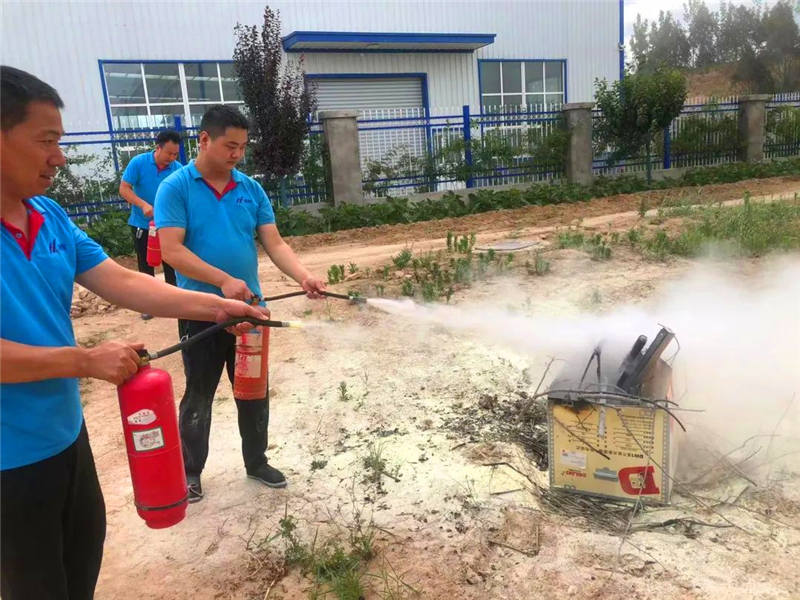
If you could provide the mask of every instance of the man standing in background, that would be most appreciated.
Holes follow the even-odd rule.
[[[231,105],[217,105],[209,108],[202,118],[198,138],[198,157],[165,181],[158,190],[155,212],[163,256],[178,269],[178,286],[184,289],[210,293],[230,299],[252,302],[262,295],[258,273],[258,254],[254,239],[258,238],[273,263],[284,273],[296,281],[311,297],[318,298],[326,284],[304,267],[279,233],[270,201],[260,183],[234,168],[244,157],[248,139],[249,123],[244,115]],[[208,456],[213,399],[224,368],[233,384],[235,356],[235,337],[223,330],[182,352],[187,386],[179,408],[180,433],[189,492],[189,502],[196,502],[204,498],[200,477]],[[246,475],[274,489],[287,486],[285,476],[267,462],[269,407],[268,390],[264,398],[253,400],[235,399]],[[214,324],[208,321],[183,319],[179,321],[180,337],[198,335]]]
[[[153,209],[158,186],[167,176],[181,168],[181,164],[177,160],[179,155],[180,135],[176,130],[167,129],[160,132],[156,138],[156,147],[155,151],[139,154],[131,159],[124,171],[119,189],[120,196],[132,205],[128,224],[131,226],[137,258],[139,272],[154,276],[154,269],[146,261],[149,223],[153,218]],[[171,266],[163,262],[165,281],[172,285],[176,285],[175,272]],[[142,314],[142,318],[146,320],[152,318],[150,314]]]

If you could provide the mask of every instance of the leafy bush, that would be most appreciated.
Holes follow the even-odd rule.
[[[134,246],[130,227],[127,223],[128,214],[120,211],[112,211],[91,222],[86,229],[86,233],[101,245],[109,256],[125,256],[134,254]]]
[[[649,183],[644,179],[633,175],[626,175],[612,178],[598,177],[591,185],[585,186],[566,182],[555,184],[535,184],[525,189],[497,191],[484,189],[469,193],[465,196],[449,191],[439,199],[424,199],[418,202],[411,202],[405,198],[392,198],[383,203],[364,205],[345,204],[321,208],[319,218],[303,211],[278,207],[275,212],[279,228],[285,236],[300,235],[390,224],[419,222],[482,213],[494,210],[586,201],[591,199],[658,189],[734,182],[752,178],[763,178],[800,173],[800,157],[788,160],[757,163],[736,163],[693,169],[676,178],[667,178]]]

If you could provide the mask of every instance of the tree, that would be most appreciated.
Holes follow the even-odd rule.
[[[762,21],[765,41],[765,47],[762,53],[764,60],[768,63],[773,85],[772,91],[778,92],[791,91],[795,90],[800,83],[800,31],[794,18],[792,6],[786,1],[780,1],[766,12]]]
[[[257,26],[235,25],[236,42],[233,56],[235,72],[244,102],[251,120],[251,154],[255,170],[263,180],[262,186],[277,180],[280,185],[281,202],[287,204],[286,189],[287,178],[296,174],[299,170],[310,128],[308,118],[315,108],[314,90],[305,84],[305,74],[302,68],[302,58],[296,62],[284,60],[281,42],[279,13],[266,6],[264,12],[263,26],[259,33]]]
[[[655,70],[661,65],[667,65],[682,68],[689,67],[691,55],[691,48],[686,34],[679,22],[675,20],[670,12],[661,11],[657,21],[649,22],[638,17],[634,25],[634,36],[630,39],[637,70]]]
[[[716,57],[717,53],[716,44],[719,31],[717,17],[709,11],[703,0],[690,0],[684,6],[684,16],[688,31],[688,40],[691,50],[693,67],[700,68],[711,66],[717,62]]]
[[[686,80],[678,70],[660,65],[651,72],[627,73],[620,81],[615,81],[609,86],[606,80],[596,81],[595,100],[602,114],[595,126],[597,138],[604,148],[611,148],[610,162],[615,162],[622,158],[636,156],[643,148],[646,153],[648,182],[652,180],[651,150],[654,137],[670,124],[680,113],[686,98]]]
[[[731,2],[722,2],[717,16],[718,30],[716,44],[716,52],[717,62],[726,63],[732,63],[740,60],[745,54],[753,52],[763,40],[762,39],[760,10],[757,6],[753,8],[741,5],[735,5]]]

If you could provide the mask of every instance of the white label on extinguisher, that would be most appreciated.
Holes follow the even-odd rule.
[[[156,415],[152,410],[148,409],[142,409],[134,413],[133,413],[127,417],[127,422],[132,425],[147,425],[154,422],[156,419]]]
[[[236,357],[235,371],[237,376],[249,378],[259,378],[261,375],[261,355],[257,354],[250,355],[244,354],[238,354]]]
[[[148,230],[149,237],[156,237],[157,235],[157,228],[154,226],[150,226]]]
[[[157,427],[152,429],[132,432],[132,436],[135,450],[141,452],[152,451],[164,447],[165,444],[161,427]]]

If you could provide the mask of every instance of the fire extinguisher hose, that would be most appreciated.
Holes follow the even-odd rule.
[[[141,362],[145,364],[153,360],[172,354],[207,338],[224,329],[243,323],[249,323],[253,325],[274,328],[303,328],[302,322],[296,321],[278,321],[254,318],[252,317],[237,317],[214,325],[193,336],[183,339],[178,343],[158,351],[152,352],[145,350],[138,351]]]

